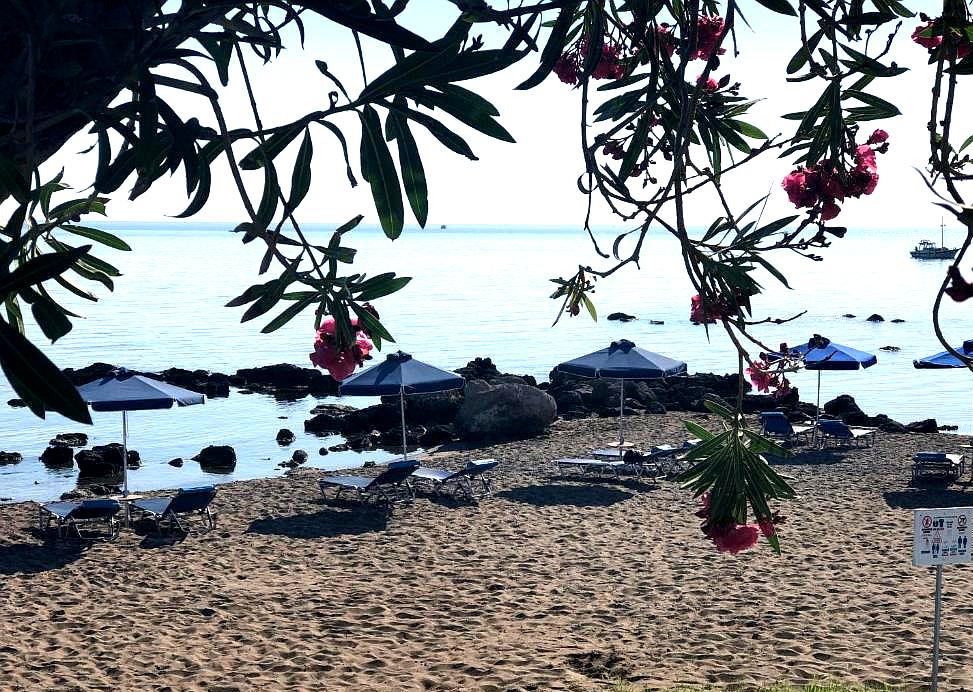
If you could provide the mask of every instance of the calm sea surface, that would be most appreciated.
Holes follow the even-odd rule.
[[[360,251],[355,267],[370,274],[387,271],[415,277],[406,290],[378,302],[383,321],[397,339],[397,347],[445,369],[460,367],[476,356],[490,356],[502,371],[546,378],[554,365],[625,337],[643,347],[688,362],[690,372],[735,372],[736,357],[729,341],[719,330],[707,333],[687,320],[691,290],[672,240],[661,233],[650,237],[643,251],[643,269],[628,268],[600,284],[594,296],[601,318],[594,323],[584,314],[551,327],[556,310],[549,278],[571,274],[579,263],[599,265],[585,234],[570,229],[454,227],[444,230],[408,231],[393,244],[373,229],[360,228],[345,237]],[[216,224],[115,224],[111,229],[132,244],[133,253],[100,252],[122,270],[114,295],[101,290],[98,304],[64,300],[85,315],[70,334],[45,350],[62,367],[81,367],[99,360],[145,371],[173,366],[231,373],[240,368],[284,362],[307,366],[314,334],[310,314],[267,336],[259,333],[266,320],[240,324],[241,310],[222,306],[255,281],[261,250]],[[973,417],[973,383],[967,370],[915,371],[912,360],[942,350],[931,329],[931,305],[946,262],[912,260],[907,251],[929,231],[854,231],[825,252],[824,262],[812,262],[788,253],[775,261],[791,281],[787,291],[766,274],[760,281],[771,290],[754,304],[754,318],[783,318],[807,310],[806,315],[788,324],[759,327],[758,333],[768,344],[799,343],[816,331],[838,342],[878,354],[878,365],[864,371],[823,373],[822,401],[850,392],[868,413],[884,412],[903,423],[931,417],[969,434]],[[310,466],[348,468],[389,454],[341,452],[319,457],[317,450],[341,440],[303,435],[303,423],[310,409],[326,400],[275,401],[271,396],[232,393],[228,399],[208,400],[204,406],[129,414],[129,444],[143,455],[143,468],[129,473],[130,488],[140,491],[281,474],[276,465],[300,447],[310,452]],[[55,498],[75,485],[76,471],[50,471],[36,460],[54,434],[86,428],[52,414],[46,422],[0,403],[0,449],[23,453],[23,463],[0,467],[0,497],[14,500]],[[216,476],[202,472],[189,458],[208,444],[233,444],[239,461],[234,473]],[[973,336],[973,308],[948,303],[947,336],[956,343]],[[94,425],[86,430],[93,445],[120,440],[120,414],[94,413]],[[805,401],[815,401],[816,373],[803,372],[792,377]],[[295,431],[298,440],[288,448],[278,448],[274,437],[281,426]],[[624,324],[603,319],[614,310],[635,314],[640,320]],[[0,378],[0,402],[15,396],[5,380]],[[166,464],[176,456],[188,459],[182,469]],[[309,232],[324,241],[330,232],[322,226]],[[946,233],[947,246],[959,243],[959,232]],[[872,312],[886,317],[882,324],[865,321]],[[374,402],[360,398],[342,402],[361,406]],[[899,346],[899,352],[877,351],[882,346]],[[612,232],[601,234],[610,249]]]

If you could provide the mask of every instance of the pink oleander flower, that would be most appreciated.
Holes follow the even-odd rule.
[[[757,361],[754,366],[746,369],[745,373],[755,388],[760,392],[769,392],[770,388],[774,385],[775,381],[774,375],[767,370],[766,366]]]
[[[691,298],[691,305],[690,320],[695,324],[714,323],[723,316],[723,313],[718,307],[711,305],[705,310],[700,295],[696,295]]]
[[[757,544],[760,533],[759,527],[754,524],[735,524],[725,527],[710,527],[706,528],[706,535],[713,541],[718,551],[734,554],[753,548]]]
[[[887,132],[881,129],[876,129],[868,139],[866,143],[870,145],[877,144],[881,144],[887,141],[889,136]]]
[[[575,57],[568,53],[564,53],[556,60],[553,70],[560,80],[565,83],[574,85],[578,84],[581,74],[580,68]]]
[[[940,21],[940,19],[927,21],[926,24],[916,27],[911,36],[912,40],[919,45],[925,47],[927,50],[932,51],[943,43],[943,35],[938,35],[922,36],[921,34],[928,29],[933,29]]]
[[[624,76],[624,67],[620,60],[621,47],[617,44],[613,43],[605,43],[602,47],[602,54],[598,63],[592,73],[592,78],[597,79],[617,79]]]
[[[761,532],[765,537],[769,538],[776,535],[776,526],[773,518],[763,517],[758,520],[757,524]]]
[[[655,34],[655,45],[658,51],[668,57],[672,57],[676,48],[676,43],[673,32],[675,29],[666,23],[662,23],[658,25]]]
[[[707,78],[704,83],[702,74],[697,77],[696,83],[702,86],[703,91],[710,92],[714,92],[718,89],[719,85],[717,81],[713,77]]]
[[[699,17],[697,27],[697,49],[689,58],[707,60],[714,54],[721,55],[726,52],[724,48],[715,49],[724,32],[725,24],[723,17],[703,15]]]
[[[352,374],[357,367],[363,364],[365,360],[371,358],[370,353],[374,346],[365,330],[360,326],[356,317],[350,320],[352,326],[355,330],[355,342],[342,351],[337,348],[336,330],[335,319],[330,315],[322,319],[321,325],[316,333],[314,343],[314,350],[309,356],[311,363],[316,366],[327,370],[335,380],[342,381]],[[373,307],[370,312],[374,311]]]

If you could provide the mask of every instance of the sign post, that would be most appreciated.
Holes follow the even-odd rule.
[[[952,507],[954,508],[914,509],[913,565],[918,566],[936,566],[935,604],[934,609],[932,678],[930,689],[934,692],[938,691],[939,653],[943,571],[943,565],[971,562],[970,544],[970,533],[973,522],[973,507]]]

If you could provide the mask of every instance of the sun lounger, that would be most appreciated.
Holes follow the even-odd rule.
[[[848,426],[840,420],[819,420],[817,424],[822,446],[831,440],[837,445],[862,445],[869,446],[875,442],[876,428],[853,428]]]
[[[919,452],[914,455],[913,459],[912,476],[915,481],[919,481],[932,479],[937,480],[944,480],[948,483],[960,479],[965,472],[965,464],[963,455],[938,452]]]
[[[636,449],[623,449],[615,447],[592,450],[591,457],[598,460],[615,462],[622,461],[623,467],[630,467],[637,478],[648,477],[654,480],[659,476],[659,469],[651,455]]]
[[[554,460],[555,465],[561,475],[564,475],[564,469],[567,468],[573,469],[583,474],[592,473],[607,473],[618,478],[620,468],[624,466],[626,462],[619,460],[615,461],[601,460],[593,458],[559,458]]]
[[[131,509],[139,511],[143,517],[154,521],[158,532],[162,533],[162,523],[167,521],[170,533],[175,527],[184,532],[188,532],[179,518],[195,514],[203,516],[209,529],[215,528],[215,515],[211,513],[209,506],[217,492],[215,486],[201,486],[181,489],[173,496],[150,498],[135,501],[131,503]]]
[[[319,484],[322,494],[327,498],[327,488],[336,488],[335,500],[339,499],[344,490],[353,490],[360,501],[379,500],[390,503],[397,499],[408,500],[414,499],[414,494],[408,479],[419,466],[419,461],[405,460],[389,463],[384,471],[374,478],[358,476],[328,476],[320,479]]]
[[[413,473],[412,477],[432,481],[435,493],[442,492],[448,485],[452,484],[470,498],[474,498],[473,485],[474,480],[479,481],[487,495],[493,494],[490,481],[484,474],[498,466],[499,462],[494,459],[484,459],[469,462],[465,467],[453,472],[421,466]]]
[[[652,447],[649,451],[650,456],[658,466],[661,474],[665,476],[672,476],[686,470],[685,456],[690,450],[702,441],[697,438],[692,438],[679,445],[665,444]]]
[[[814,425],[793,425],[782,412],[761,412],[760,417],[762,432],[765,436],[778,439],[785,442],[794,442],[802,436],[806,442],[814,429]]]
[[[53,520],[56,525],[58,537],[64,537],[72,528],[79,539],[86,540],[113,540],[118,537],[119,525],[116,517],[121,508],[120,502],[112,499],[89,499],[80,501],[71,501],[53,502],[42,505],[39,509],[39,528],[43,531],[48,529]],[[82,528],[102,523],[107,526],[107,533],[89,532],[82,533]]]

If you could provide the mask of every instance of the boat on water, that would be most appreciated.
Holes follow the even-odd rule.
[[[934,241],[923,239],[910,252],[911,257],[918,259],[952,259],[958,251],[958,248],[949,248],[945,247],[944,238],[944,224],[941,219],[941,243],[937,246]]]

